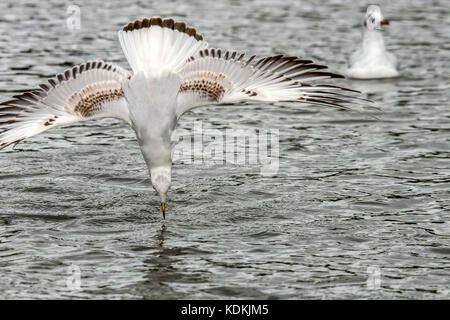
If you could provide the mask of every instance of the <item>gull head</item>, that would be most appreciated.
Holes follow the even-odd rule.
[[[376,5],[369,5],[367,9],[364,21],[364,27],[369,30],[379,30],[381,29],[381,25],[388,25],[389,21],[383,17],[380,7]]]
[[[161,209],[164,219],[165,217],[166,203],[166,199],[167,193],[171,183],[171,168],[163,166],[162,167],[158,167],[150,169],[151,181],[152,185],[159,195],[161,203]]]

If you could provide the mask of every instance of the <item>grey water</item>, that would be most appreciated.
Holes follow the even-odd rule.
[[[358,112],[294,103],[207,107],[194,110],[181,118],[179,128],[189,133],[196,122],[215,130],[279,130],[279,167],[276,175],[261,175],[261,164],[217,163],[180,158],[175,162],[166,220],[162,219],[157,195],[151,186],[147,170],[132,130],[120,121],[105,119],[54,129],[0,152],[0,299],[231,299],[450,299],[450,1],[379,1],[384,14],[392,23],[383,30],[387,48],[399,58],[401,77],[389,80],[332,82],[360,90],[381,109]],[[70,24],[77,11],[69,1],[0,1],[0,100],[32,88],[67,67],[92,59],[101,59],[129,68],[117,39],[117,31],[130,20],[154,16],[172,17],[194,26],[213,47],[237,50],[260,56],[283,53],[305,57],[329,66],[332,71],[344,72],[346,59],[361,41],[361,23],[368,2],[342,1],[204,1],[78,1],[80,26]]]

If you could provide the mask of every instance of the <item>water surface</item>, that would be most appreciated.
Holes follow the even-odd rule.
[[[171,298],[351,299],[434,299],[450,297],[450,170],[449,55],[450,14],[449,1],[404,1],[380,1],[385,16],[392,21],[384,33],[387,46],[398,57],[402,76],[395,80],[350,81],[340,83],[361,90],[381,108],[377,120],[365,114],[299,104],[250,105],[200,108],[181,118],[180,129],[191,130],[196,120],[213,129],[279,130],[280,169],[274,177],[262,177],[259,165],[206,164],[179,159],[174,166],[173,183],[168,202],[168,217],[163,226],[156,193],[151,188],[147,170],[133,133],[123,122],[107,119],[55,129],[0,153],[0,298],[35,298],[158,299]],[[340,0],[319,4],[315,1],[218,1],[213,5],[203,0],[175,3],[164,1],[133,1],[129,2],[77,1],[81,9],[81,30],[69,30],[66,25],[68,1],[19,1],[5,0],[0,3],[0,99],[37,86],[44,79],[86,60],[99,58],[129,68],[117,40],[117,30],[129,21],[146,16],[170,16],[195,26],[213,47],[230,48],[260,55],[286,53],[311,58],[338,72],[344,71],[346,59],[362,38],[360,27],[366,4]],[[80,270],[82,288],[72,290],[67,285],[71,266]]]

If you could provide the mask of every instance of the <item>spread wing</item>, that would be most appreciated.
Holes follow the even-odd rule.
[[[128,110],[128,105],[124,97],[122,86],[123,81],[129,78],[128,73],[120,67],[100,61],[91,61],[71,68],[40,85],[40,89],[13,96],[11,100],[0,103],[0,149],[29,137],[31,137],[51,128],[76,122],[105,117],[113,117],[121,119],[129,123]]]
[[[263,58],[255,61],[255,55],[245,60],[244,55],[228,51],[224,53],[219,49],[204,49],[194,56],[190,58],[181,70],[182,82],[178,96],[178,106],[177,115],[180,116],[185,112],[195,107],[216,104],[230,104],[242,101],[262,101],[269,102],[296,101],[342,108],[348,108],[345,104],[354,103],[363,99],[353,96],[349,93],[358,91],[331,85],[323,84],[310,85],[309,81],[333,78],[344,78],[343,76],[327,71],[327,66],[319,65],[307,60],[296,57],[280,55]]]

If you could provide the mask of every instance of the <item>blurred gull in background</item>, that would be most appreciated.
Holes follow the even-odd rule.
[[[380,26],[389,24],[388,20],[384,18],[378,5],[369,5],[365,16],[363,34],[363,40],[359,49],[351,55],[347,67],[346,73],[348,77],[356,79],[373,79],[397,77],[399,74],[396,68],[397,64],[397,61],[394,55],[386,51],[384,42]]]

